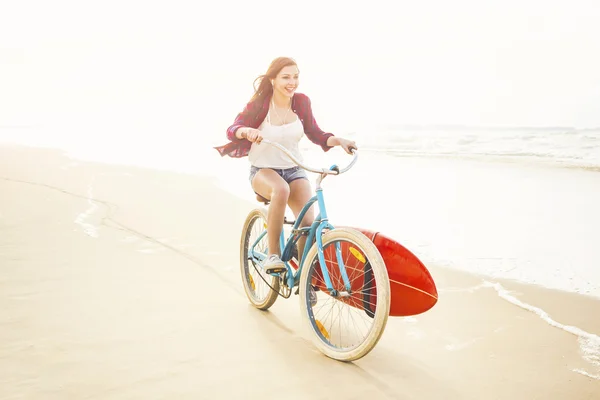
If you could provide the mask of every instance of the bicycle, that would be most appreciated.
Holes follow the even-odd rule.
[[[335,164],[328,169],[307,167],[297,160],[287,149],[276,143],[263,139],[262,144],[275,146],[282,151],[298,166],[310,172],[318,174],[314,195],[303,207],[295,221],[284,220],[284,225],[291,225],[291,231],[286,239],[284,228],[280,236],[281,256],[287,270],[280,273],[266,274],[260,264],[268,255],[266,235],[267,217],[265,209],[257,208],[250,211],[243,225],[240,247],[242,281],[247,296],[253,306],[261,310],[267,310],[274,304],[278,297],[289,298],[294,288],[299,295],[302,312],[314,344],[320,351],[330,358],[342,361],[354,361],[367,355],[376,345],[384,331],[390,311],[390,283],[385,263],[376,246],[363,234],[355,229],[344,227],[336,228],[329,222],[321,183],[326,176],[343,174],[357,162],[358,152],[354,150],[352,161],[342,170]],[[342,313],[337,317],[332,317],[333,311],[344,307],[356,331],[348,333],[342,329]],[[320,212],[310,226],[299,227],[306,213],[316,201]],[[307,237],[303,253],[299,260],[296,245],[301,236]],[[258,296],[258,288],[266,283],[266,294]],[[357,323],[359,317],[363,317],[372,324]],[[268,206],[269,200],[257,196],[258,200]]]

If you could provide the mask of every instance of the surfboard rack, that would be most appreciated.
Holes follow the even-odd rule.
[[[303,228],[293,229],[291,234],[303,236],[308,236],[310,228],[311,227],[304,227]]]

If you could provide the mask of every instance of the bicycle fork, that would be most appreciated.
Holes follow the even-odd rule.
[[[319,224],[316,230],[316,236],[317,252],[322,274],[327,288],[331,295],[335,298],[338,294],[338,290],[334,289],[327,267],[324,256],[322,236],[323,229],[327,229],[331,230],[335,228],[329,223],[325,205],[324,198],[320,185],[317,185],[317,199],[320,212],[319,216],[317,218]],[[342,277],[346,291],[339,293],[342,297],[346,297],[350,296],[351,286],[342,257],[340,242],[335,242],[335,251],[341,277]]]
[[[335,228],[328,223],[324,223],[317,227],[316,240],[318,251],[317,252],[321,270],[326,287],[332,296],[335,297],[339,295],[343,297],[349,297],[351,294],[351,284],[343,260],[340,243],[338,242],[335,243],[335,252],[340,274],[344,283],[345,291],[343,292],[334,289],[324,256],[322,237],[322,233],[323,229],[333,229]]]

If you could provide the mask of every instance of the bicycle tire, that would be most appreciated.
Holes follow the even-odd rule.
[[[358,231],[350,228],[337,228],[325,233],[322,237],[324,250],[331,243],[337,241],[346,241],[360,248],[370,264],[376,285],[377,308],[372,317],[374,323],[365,338],[360,344],[347,350],[335,348],[324,337],[318,326],[319,322],[315,320],[309,298],[309,290],[311,271],[319,266],[317,244],[313,244],[307,255],[307,262],[302,269],[299,285],[300,304],[306,327],[310,330],[313,344],[325,355],[333,359],[341,361],[353,361],[361,358],[368,354],[376,345],[384,332],[389,314],[390,304],[390,285],[387,270],[382,257],[375,245],[365,235]]]
[[[274,304],[277,299],[280,286],[279,278],[275,276],[264,274],[261,268],[254,265],[252,261],[248,259],[247,255],[250,244],[250,234],[254,225],[262,219],[263,223],[266,227],[267,215],[265,210],[257,208],[250,211],[244,223],[240,241],[240,270],[245,293],[252,305],[258,309],[263,310],[267,310]],[[259,279],[265,278],[268,282],[263,282],[270,286],[264,299],[260,299],[255,296],[257,280],[252,277],[251,272],[256,270],[260,275]]]

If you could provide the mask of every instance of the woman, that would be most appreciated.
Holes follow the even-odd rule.
[[[250,171],[250,183],[256,194],[270,201],[267,219],[267,230],[269,254],[263,266],[267,273],[277,273],[285,271],[284,263],[280,260],[281,254],[279,239],[282,231],[286,204],[290,207],[296,217],[312,195],[310,183],[304,170],[294,164],[283,152],[272,146],[260,145],[263,138],[280,144],[301,160],[298,143],[304,134],[326,152],[334,146],[340,146],[349,154],[357,148],[354,142],[325,132],[320,129],[312,113],[310,100],[306,95],[296,92],[299,82],[299,70],[295,61],[286,57],[279,57],[272,61],[266,73],[255,80],[255,93],[227,131],[228,144],[216,148],[222,156],[227,155],[235,158],[248,156],[251,164]],[[300,226],[309,226],[314,220],[312,206],[305,215]],[[299,256],[303,254],[304,243],[306,239],[302,237],[298,242]]]

